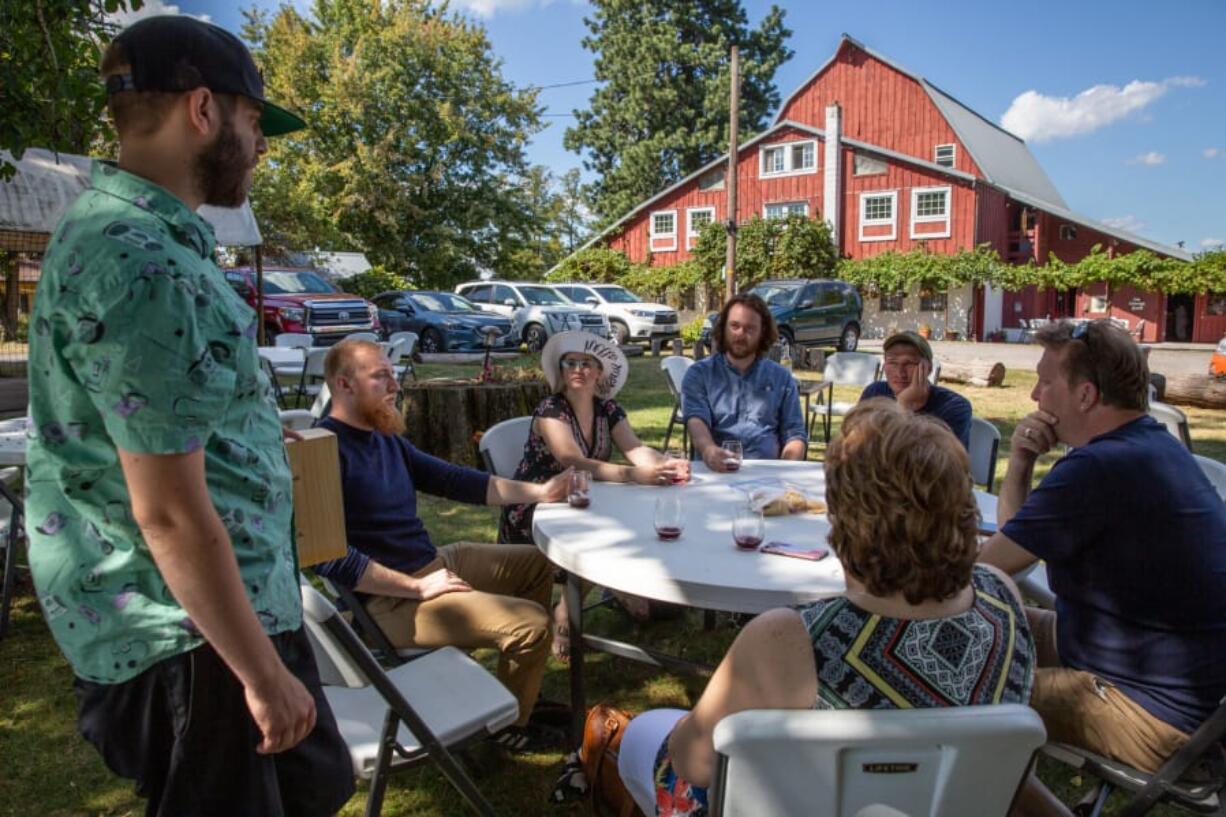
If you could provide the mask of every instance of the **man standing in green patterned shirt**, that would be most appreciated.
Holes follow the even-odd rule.
[[[195,211],[200,205],[241,206],[268,137],[304,127],[301,119],[263,100],[263,83],[248,51],[234,35],[200,21],[178,16],[145,18],[119,34],[103,56],[102,73],[120,143],[119,162],[94,164],[91,185],[66,212],[49,244],[32,318],[30,369],[32,426],[28,458],[30,560],[39,599],[56,640],[75,671],[80,729],[116,774],[134,779],[151,815],[332,815],[353,793],[353,777],[345,746],[322,693],[303,625],[291,525],[291,481],[278,418],[255,349],[257,316],[227,285],[212,259],[215,241],[211,228]]]

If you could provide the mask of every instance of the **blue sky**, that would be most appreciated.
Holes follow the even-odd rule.
[[[1185,242],[1187,250],[1198,251],[1226,242],[1226,65],[1220,36],[1226,29],[1226,4],[1219,0],[1184,0],[1163,4],[1133,0],[1037,0],[1014,7],[971,0],[879,0],[873,4],[783,1],[794,57],[777,72],[776,81],[783,99],[831,55],[844,32],[941,87],[977,112],[1022,136],[1073,210],[1165,243]],[[575,0],[452,0],[452,8],[484,24],[508,80],[527,87],[592,79],[592,54],[581,47],[589,4]],[[534,138],[528,158],[560,174],[581,164],[581,158],[561,147],[572,109],[584,107],[593,85],[542,90],[540,100],[547,109],[546,129]],[[237,31],[241,22],[238,5],[210,0],[180,0],[165,8],[208,17],[214,23]],[[771,3],[744,0],[751,22],[758,23]],[[277,0],[256,0],[257,6],[277,7]],[[145,1],[152,10],[163,7],[162,0]]]

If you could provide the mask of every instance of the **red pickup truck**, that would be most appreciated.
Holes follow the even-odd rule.
[[[377,308],[362,297],[341,292],[316,271],[307,269],[265,268],[263,286],[263,318],[266,342],[271,344],[276,335],[282,332],[312,334],[316,346],[329,346],[352,332],[367,331],[380,332]],[[226,280],[253,309],[257,308],[256,285],[256,271],[250,268],[231,268],[224,271]]]

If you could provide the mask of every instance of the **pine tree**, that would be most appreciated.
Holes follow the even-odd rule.
[[[780,101],[773,79],[776,69],[793,55],[784,43],[791,33],[783,24],[784,12],[773,5],[757,28],[751,30],[740,0],[591,0],[596,12],[584,20],[591,33],[582,44],[596,55],[595,76],[602,84],[591,98],[589,109],[575,112],[577,124],[565,132],[565,148],[584,154],[584,166],[599,176],[591,189],[595,214],[604,225],[622,215],[640,201],[694,171],[728,149],[730,46],[739,45],[741,84],[739,127],[741,139],[761,129]]]

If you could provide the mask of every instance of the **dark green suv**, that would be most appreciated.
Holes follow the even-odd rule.
[[[767,303],[779,329],[781,343],[788,345],[836,345],[840,351],[854,351],[857,347],[861,332],[862,299],[856,288],[847,282],[821,279],[779,279],[761,282],[750,289],[750,293],[760,296]],[[711,329],[718,314],[712,312],[702,329],[702,340],[709,343]]]

